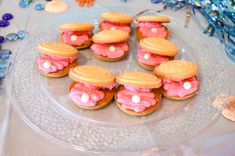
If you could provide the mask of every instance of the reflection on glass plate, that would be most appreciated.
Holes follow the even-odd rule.
[[[119,110],[114,101],[104,108],[96,111],[79,109],[75,106],[68,97],[68,87],[71,81],[68,77],[54,79],[46,78],[40,75],[35,64],[38,54],[37,45],[44,41],[58,41],[60,32],[57,26],[61,23],[71,21],[88,21],[97,24],[97,17],[106,9],[95,7],[91,10],[85,9],[80,9],[65,15],[47,25],[38,32],[18,49],[18,53],[9,82],[8,92],[13,104],[17,109],[21,115],[33,128],[55,140],[66,144],[80,150],[102,152],[127,152],[140,151],[152,149],[159,149],[182,141],[196,134],[215,119],[219,111],[211,106],[211,102],[220,92],[226,92],[229,87],[229,75],[227,74],[226,65],[217,53],[217,47],[210,42],[209,39],[199,33],[195,28],[189,29],[185,29],[182,23],[177,20],[171,12],[165,14],[171,18],[172,23],[168,24],[167,26],[171,32],[171,40],[182,50],[178,57],[180,59],[185,59],[193,61],[199,65],[200,71],[198,75],[200,80],[200,89],[198,94],[190,100],[178,102],[163,98],[161,107],[151,115],[144,117],[133,117],[125,114]],[[139,66],[135,58],[135,52],[139,45],[134,32],[129,42],[131,48],[129,57],[119,62],[110,63],[101,61],[95,58],[90,49],[80,50],[79,55],[79,65],[95,65],[104,67],[116,74],[126,71],[142,71],[149,72]],[[130,10],[127,10],[129,14],[134,15]]]

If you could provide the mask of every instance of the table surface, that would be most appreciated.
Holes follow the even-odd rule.
[[[10,109],[10,113],[9,122],[5,122],[1,126],[1,116],[0,114],[0,155],[13,156],[48,156],[55,155],[60,156],[67,155],[65,156],[80,155],[92,155],[95,153],[88,153],[72,149],[56,143],[49,140],[32,129],[18,116],[14,109]],[[233,147],[235,144],[235,126],[234,122],[228,120],[221,116],[217,121],[201,132],[198,136],[193,138],[178,146],[169,148],[163,151],[148,151],[144,153],[138,153],[138,155],[151,155],[155,154],[164,155],[213,155],[235,155],[235,150]],[[7,0],[0,1],[0,15],[6,12],[10,12],[14,14],[15,18],[13,21],[13,25],[10,31],[15,31],[25,29],[30,32],[35,32],[40,25],[58,15],[53,15],[42,12],[38,12],[33,9],[28,8],[26,9],[22,9],[18,7],[18,1],[14,0],[9,1]],[[150,4],[150,0],[131,0],[127,3],[123,3],[118,0],[113,0],[108,3],[104,0],[97,0],[96,4],[109,7],[114,6],[128,8],[133,8],[138,11],[146,9],[157,9],[163,7],[159,5]],[[6,95],[3,89],[0,96],[0,113],[7,110],[8,106]],[[8,43],[3,46],[12,50],[14,50],[21,42],[17,42],[15,43]],[[231,71],[235,78],[235,69],[234,63],[231,62]],[[183,17],[185,16],[184,9],[176,13]],[[0,34],[6,34],[8,30],[0,30]],[[196,23],[191,19],[189,26]],[[229,61],[224,55],[222,59]],[[30,19],[26,26],[24,22]],[[216,42],[218,42],[215,38],[211,38]],[[109,154],[97,154],[100,155],[111,155]],[[221,53],[223,50],[222,45],[221,47]],[[37,1],[41,3],[46,1]],[[28,17],[29,11],[31,15]],[[1,149],[4,153],[1,154]]]

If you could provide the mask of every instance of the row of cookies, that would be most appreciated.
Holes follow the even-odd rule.
[[[39,50],[41,54],[37,60],[38,67],[43,75],[50,77],[61,77],[67,75],[69,68],[77,65],[78,52],[77,49],[69,45],[62,43],[44,42],[39,45]],[[122,59],[128,56],[129,46],[127,41],[128,39],[128,35],[125,31],[114,30],[112,31],[102,31],[97,34],[93,36],[94,43],[91,48],[99,59],[107,61],[117,61]],[[153,38],[145,38],[140,40],[139,48],[136,53],[136,57],[140,65],[147,69],[152,70],[157,66],[162,63],[173,59],[178,52],[177,46],[171,42],[167,40],[159,38]],[[61,73],[56,72],[60,71]]]
[[[96,34],[92,37],[94,43],[91,47],[96,57],[104,61],[118,61],[128,56],[129,51],[129,47],[128,42],[129,36],[126,32],[118,30],[105,30],[107,31],[102,31]],[[141,39],[139,44],[139,48],[136,53],[136,57],[140,65],[145,68],[149,70],[153,70],[156,66],[163,62],[171,60],[178,54],[178,49],[175,44],[168,40],[160,38],[154,37],[148,37],[150,38],[145,38]]]
[[[157,16],[151,15],[153,16],[147,15],[149,16],[140,16],[135,19],[136,25],[137,23],[136,33],[138,37],[140,39],[148,37],[156,37],[163,38],[165,39],[169,37],[169,32],[166,26],[163,25],[163,23],[169,23],[170,21],[169,17],[163,16]],[[101,17],[102,21],[99,26],[100,30],[121,30],[126,32],[131,33],[131,23],[133,22],[133,18],[127,15],[121,13],[113,12],[106,12],[102,13],[100,17]]]
[[[92,43],[92,32],[94,28],[92,24],[84,22],[67,22],[69,23],[64,23],[60,25],[61,33],[61,41],[66,44],[73,46],[76,48],[81,49],[89,47]],[[150,37],[157,37],[166,39],[169,38],[169,30],[161,23],[166,23],[170,22],[170,18],[163,16],[141,16],[136,19],[137,24],[136,33],[137,35],[140,39]],[[131,24],[133,20],[130,16],[121,13],[111,12],[105,12],[100,15],[102,20],[99,25],[99,30],[101,31],[112,30],[120,30],[125,32],[129,34],[131,33]]]
[[[39,51],[42,53],[37,62],[40,70],[47,74],[50,77],[58,77],[65,76],[68,72],[58,75],[53,73],[59,69],[66,68],[67,69],[72,66],[77,66],[77,57],[78,53],[77,49],[69,45],[62,43],[58,43],[46,42],[39,45]],[[128,56],[129,51],[129,47],[128,42],[129,36],[126,32],[118,30],[109,30],[107,31],[102,31],[94,35],[93,38],[94,43],[91,47],[96,57],[102,60],[107,61],[118,61]],[[174,59],[178,52],[176,45],[169,41],[164,39],[152,37],[150,38],[145,38],[140,40],[139,48],[136,53],[136,57],[140,65],[147,69],[152,70],[161,63]]]
[[[104,30],[106,31],[101,31],[92,36],[92,40],[86,41],[88,42],[83,41],[87,44],[86,45],[90,43],[91,41],[95,42],[92,44],[91,48],[94,53],[96,57],[104,61],[118,61],[128,56],[129,51],[129,47],[128,43],[129,35],[127,32],[120,30]],[[143,67],[147,69],[152,70],[159,64],[166,61],[173,59],[177,55],[178,51],[178,50],[175,44],[165,39],[154,37],[150,37],[148,38],[144,38],[140,40],[139,48],[136,54],[136,57],[138,61]],[[76,42],[81,42],[78,38]],[[73,37],[75,36],[71,36],[71,40]]]
[[[156,110],[160,105],[162,93],[167,98],[178,100],[184,100],[194,96],[198,89],[198,80],[196,76],[198,70],[198,66],[188,61],[176,60],[172,60],[161,64],[154,70],[154,74],[152,74],[141,72],[124,72],[115,77],[111,72],[103,68],[95,66],[78,66],[70,69],[69,76],[73,81],[69,88],[69,96],[75,105],[85,109],[99,109],[109,104],[114,97],[117,105],[119,109],[128,114],[138,116],[148,115]]]

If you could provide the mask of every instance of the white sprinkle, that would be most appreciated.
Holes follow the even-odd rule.
[[[184,82],[183,86],[185,90],[187,90],[191,89],[191,83],[189,82]]]
[[[153,28],[152,27],[151,32],[156,33],[157,32],[157,28]]]
[[[115,27],[111,27],[110,31],[111,30],[116,30],[116,28]]]
[[[89,95],[85,93],[83,93],[81,97],[81,101],[84,103],[88,102],[89,100]]]
[[[149,53],[145,53],[147,54],[144,54],[144,58],[145,60],[149,60],[151,56]]]
[[[115,46],[110,46],[109,49],[110,52],[115,52],[116,50]]]
[[[136,104],[138,104],[139,103],[141,99],[140,96],[136,95],[133,95],[132,98],[132,102]]]
[[[43,64],[43,66],[46,70],[47,69],[51,67],[51,62],[47,61],[46,60]]]
[[[69,38],[73,41],[77,41],[78,37],[75,35],[73,35]]]

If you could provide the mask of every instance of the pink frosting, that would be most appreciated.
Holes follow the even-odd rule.
[[[117,101],[123,105],[121,106],[125,109],[129,109],[132,110],[136,112],[142,112],[147,108],[151,106],[156,104],[155,96],[151,89],[143,88],[139,88],[128,86],[124,86],[124,88],[122,91],[118,92],[117,97]],[[133,95],[134,96],[139,96],[140,98],[140,102],[138,103],[134,103],[132,100]]]
[[[137,59],[142,63],[147,65],[156,66],[163,62],[164,62],[169,60],[169,58],[170,57],[162,56],[155,54],[149,52],[141,48],[139,50],[138,48],[137,55]],[[145,57],[144,59],[145,54],[149,54],[150,56],[150,58],[146,60]]]
[[[198,89],[198,82],[196,78],[197,77],[192,77],[187,79],[181,80],[174,80],[164,79],[162,80],[163,86],[163,88],[166,92],[167,90],[167,95],[169,96],[184,97],[194,92]],[[189,82],[191,83],[191,87],[190,89],[186,89],[184,88],[184,84],[185,82]]]
[[[116,85],[116,83],[112,83],[112,84],[106,86],[102,86],[102,87],[92,85],[83,83],[83,84],[86,88],[93,89],[107,89],[112,90]]]
[[[99,90],[102,89],[108,89],[110,90],[114,88],[116,84],[114,83],[108,86],[100,87],[95,86],[81,83],[77,83],[71,90],[69,94],[69,96],[74,103],[81,106],[94,106],[96,105],[98,101],[102,100],[105,96],[104,92]],[[83,102],[82,100],[82,96],[84,93],[88,95],[89,96],[89,100],[87,102]]]
[[[76,57],[61,57],[49,55],[43,54],[45,55],[41,55],[37,60],[37,64],[39,69],[46,73],[56,72],[60,70],[62,70],[70,64],[75,60],[78,58]],[[50,64],[50,66],[46,68],[45,69],[44,63],[46,62]]]
[[[125,24],[115,23],[107,21],[105,21],[101,23],[101,26],[102,30],[111,30],[112,27],[118,30],[120,30],[130,33],[131,31],[131,29],[129,25]]]
[[[98,55],[104,56],[112,59],[113,58],[117,58],[121,57],[126,53],[124,52],[128,51],[129,47],[127,43],[121,43],[105,44],[100,44],[96,43],[92,45],[91,48],[94,52],[95,53]],[[110,51],[110,47],[113,46],[115,47],[115,51]]]
[[[68,31],[64,31],[62,35],[62,39],[64,43],[75,46],[79,46],[81,45],[90,39],[92,34],[91,32],[78,32]],[[77,38],[77,40],[75,41],[71,40],[71,36],[76,36]]]
[[[165,27],[160,23],[156,22],[140,22],[136,25],[138,26],[141,33],[142,33],[143,37],[153,37],[166,38],[167,36],[167,31]],[[156,32],[152,32],[151,30],[152,28],[156,28],[157,31]]]

